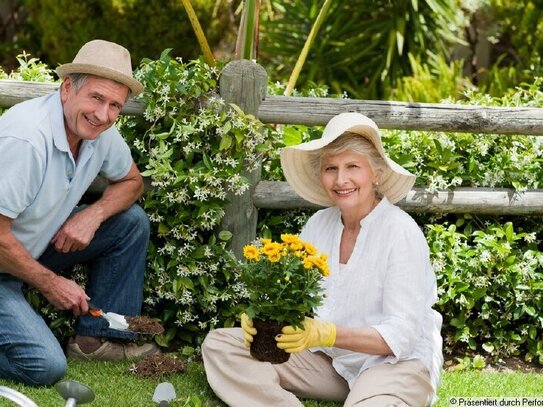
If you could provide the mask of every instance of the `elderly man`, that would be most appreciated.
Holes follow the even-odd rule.
[[[159,352],[155,344],[136,345],[133,334],[110,329],[104,320],[87,316],[89,301],[105,310],[127,315],[138,315],[141,311],[146,254],[149,237],[149,222],[143,210],[134,204],[143,192],[142,178],[131,156],[129,148],[114,125],[127,99],[142,92],[143,86],[133,78],[129,52],[120,45],[102,40],[86,42],[72,62],[61,66],[56,71],[63,81],[58,92],[24,102],[13,107],[0,117],[0,161],[3,167],[0,182],[0,378],[15,380],[30,385],[49,385],[60,379],[66,372],[66,359],[60,345],[44,321],[28,304],[22,292],[23,283],[34,287],[58,310],[70,310],[79,317],[76,335],[67,345],[67,356],[81,359],[118,360]],[[110,181],[101,198],[89,206],[77,206],[82,196],[99,173]],[[86,288],[81,287],[66,274],[78,263],[88,263],[90,272]]]

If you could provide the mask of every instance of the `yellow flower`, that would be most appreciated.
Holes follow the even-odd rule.
[[[250,245],[246,245],[243,249],[243,253],[245,258],[249,260],[253,260],[258,261],[260,256],[259,255],[259,249],[254,246]]]
[[[313,262],[312,258],[311,258],[308,257],[303,260],[303,265],[305,269],[311,269],[313,266],[314,265]]]
[[[281,243],[274,242],[270,242],[266,244],[265,244],[261,250],[261,253],[268,255],[266,256],[274,255],[278,255],[280,251],[281,251],[283,247]]]
[[[313,255],[317,254],[317,250],[315,246],[312,244],[308,242],[305,242],[304,244],[304,248],[307,254],[312,256]]]
[[[293,242],[289,243],[289,247],[291,251],[296,252],[297,252],[303,249],[304,246],[302,242],[298,241],[297,242]]]
[[[280,261],[281,257],[281,256],[279,252],[275,253],[272,253],[267,255],[270,262],[276,263]]]
[[[284,243],[288,244],[297,243],[302,243],[297,235],[289,234],[281,234],[281,239]]]
[[[328,277],[330,273],[329,271],[329,267],[328,267],[327,263],[324,263],[322,267],[320,267],[322,275],[325,277]]]
[[[261,238],[260,241],[262,244],[263,245],[267,244],[272,242],[272,240],[267,238]]]

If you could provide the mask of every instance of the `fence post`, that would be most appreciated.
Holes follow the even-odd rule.
[[[228,63],[222,71],[219,83],[221,97],[228,103],[233,103],[237,105],[247,114],[257,115],[260,103],[266,95],[267,82],[268,78],[265,69],[256,63],[248,60],[238,60]],[[225,207],[225,215],[222,221],[222,229],[232,232],[231,248],[236,257],[242,259],[243,246],[255,239],[257,222],[257,210],[253,202],[253,193],[256,185],[260,180],[261,174],[260,167],[254,171],[243,173],[249,180],[251,187],[241,195],[229,194],[230,204]]]

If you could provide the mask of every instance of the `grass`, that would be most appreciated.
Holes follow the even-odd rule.
[[[86,384],[92,388],[96,396],[95,401],[87,405],[95,407],[136,407],[157,406],[151,399],[157,383],[168,380],[175,387],[178,399],[171,406],[206,407],[225,406],[215,396],[207,384],[202,364],[198,362],[189,363],[185,373],[157,379],[142,378],[130,372],[132,364],[128,362],[111,363],[105,362],[79,362],[70,360],[68,373],[66,379],[76,380]],[[438,392],[439,400],[435,407],[450,407],[449,397],[475,397],[534,397],[543,394],[543,375],[536,373],[524,373],[520,372],[504,373],[477,371],[462,371],[458,372],[445,372]],[[20,385],[4,380],[0,380],[0,385],[14,388],[31,398],[40,407],[64,406],[65,402],[53,387],[35,388]],[[340,407],[338,403],[306,401],[304,406],[315,407]],[[0,397],[0,406],[14,406],[16,405]]]

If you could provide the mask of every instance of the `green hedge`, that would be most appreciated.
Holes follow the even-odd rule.
[[[208,330],[221,326],[231,326],[246,294],[239,280],[227,246],[230,235],[219,227],[229,195],[248,188],[247,181],[240,173],[261,159],[264,179],[283,179],[276,152],[282,145],[300,142],[318,136],[320,128],[300,126],[283,126],[279,134],[273,126],[264,126],[257,120],[224,103],[218,95],[217,80],[221,69],[211,69],[200,60],[184,62],[172,57],[167,49],[158,60],[144,60],[136,73],[147,89],[142,99],[147,106],[143,117],[124,116],[118,125],[131,146],[139,167],[156,188],[146,194],[142,202],[152,221],[152,243],[149,251],[144,312],[162,320],[167,332],[156,341],[175,348],[184,347],[187,354],[194,352]],[[439,301],[436,306],[444,318],[445,353],[467,353],[495,359],[515,354],[543,363],[542,288],[543,255],[541,249],[542,228],[537,217],[499,217],[467,215],[428,215],[414,216],[427,236],[438,281]],[[438,189],[460,186],[513,187],[519,189],[540,188],[542,145],[537,137],[395,131],[384,131],[384,143],[392,158],[418,174],[418,185]],[[299,231],[311,211],[268,211],[259,212],[259,234],[275,238],[281,233]],[[540,79],[505,98],[499,99],[473,93],[466,95],[466,103],[477,105],[541,105]],[[33,291],[27,296],[50,322],[60,339],[72,333],[72,319],[68,313],[55,312]],[[27,62],[23,70],[33,75],[15,74],[19,78],[47,76],[47,68],[35,61]],[[269,93],[281,94],[284,86],[270,83]],[[307,96],[324,96],[326,89],[310,89]],[[78,273],[78,281],[84,281],[84,273]]]

